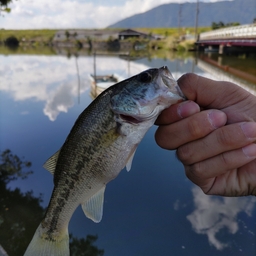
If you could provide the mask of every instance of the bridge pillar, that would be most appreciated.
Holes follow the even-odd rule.
[[[225,52],[225,46],[221,44],[220,46],[219,44],[219,54],[224,54]]]
[[[218,65],[221,66],[222,66],[222,63],[223,57],[219,56],[218,59]]]

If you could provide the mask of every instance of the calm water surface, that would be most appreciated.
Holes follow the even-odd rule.
[[[156,127],[152,127],[138,147],[130,173],[123,170],[117,178],[107,185],[105,196],[103,220],[97,225],[85,217],[80,207],[74,213],[69,226],[69,233],[81,240],[88,235],[98,236],[93,246],[103,250],[105,256],[184,255],[256,255],[256,197],[230,198],[205,195],[186,178],[182,166],[176,158],[174,151],[167,151],[158,147],[153,139]],[[9,255],[21,255],[23,249],[30,240],[43,215],[31,198],[41,198],[40,206],[45,208],[48,204],[53,187],[53,176],[42,167],[43,163],[60,148],[78,116],[91,101],[88,75],[93,72],[94,61],[93,56],[78,57],[26,55],[0,55],[0,147],[1,153],[8,148],[23,161],[28,160],[33,164],[27,169],[34,171],[25,179],[19,178],[13,181],[5,181],[1,198],[0,233],[0,243]],[[193,58],[177,59],[144,58],[132,61],[110,56],[96,56],[96,74],[107,74],[116,73],[125,78],[138,73],[148,68],[167,65],[177,80],[185,72],[192,72],[215,79],[235,80],[253,93],[255,84],[234,77],[226,73],[222,73],[208,63],[198,60],[196,66]],[[22,200],[25,196],[30,199],[24,204]],[[34,227],[26,234],[27,226]],[[33,190],[33,194],[25,194]]]

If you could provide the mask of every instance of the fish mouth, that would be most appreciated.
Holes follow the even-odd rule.
[[[155,119],[158,113],[157,109],[155,107],[152,112],[144,115],[143,114],[139,115],[128,115],[120,113],[119,114],[119,118],[123,120],[125,122],[133,124],[137,124],[151,120]]]
[[[181,101],[186,99],[185,95],[183,93],[177,83],[177,82],[172,75],[167,66],[164,66],[160,68],[162,80],[165,85],[169,88],[172,93],[178,93],[178,95],[182,98]]]
[[[119,115],[122,120],[129,123],[136,124],[140,123],[143,121],[139,119],[132,116],[127,115],[123,114],[121,114]]]

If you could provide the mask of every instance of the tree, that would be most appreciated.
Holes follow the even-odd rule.
[[[70,35],[69,31],[66,30],[65,33],[67,39],[69,39]]]
[[[25,167],[26,168],[30,168],[31,166],[31,162],[20,159],[17,155],[13,155],[11,151],[12,150],[6,149],[8,150],[3,151],[0,156],[0,182],[6,183],[10,183],[9,182],[17,179],[20,178],[25,179],[30,173],[31,175],[32,171],[28,171],[24,172]]]
[[[8,7],[8,3],[9,4],[13,1],[11,0],[0,0],[0,13],[3,12],[9,12],[12,10]]]
[[[99,237],[91,235],[87,235],[86,239],[83,238],[79,239],[75,237],[72,236],[72,233],[70,236],[70,244],[71,256],[103,256],[104,254],[104,250],[100,250],[95,246],[93,244],[97,239]]]

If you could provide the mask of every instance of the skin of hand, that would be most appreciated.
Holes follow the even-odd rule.
[[[256,97],[239,86],[229,82],[216,81],[193,74],[185,74],[178,81],[180,88],[188,100],[174,105],[163,111],[156,121],[156,125],[159,125],[155,135],[156,142],[162,148],[171,150],[177,148],[177,157],[183,163],[187,177],[201,188],[205,194],[213,195],[232,196],[256,195]]]

